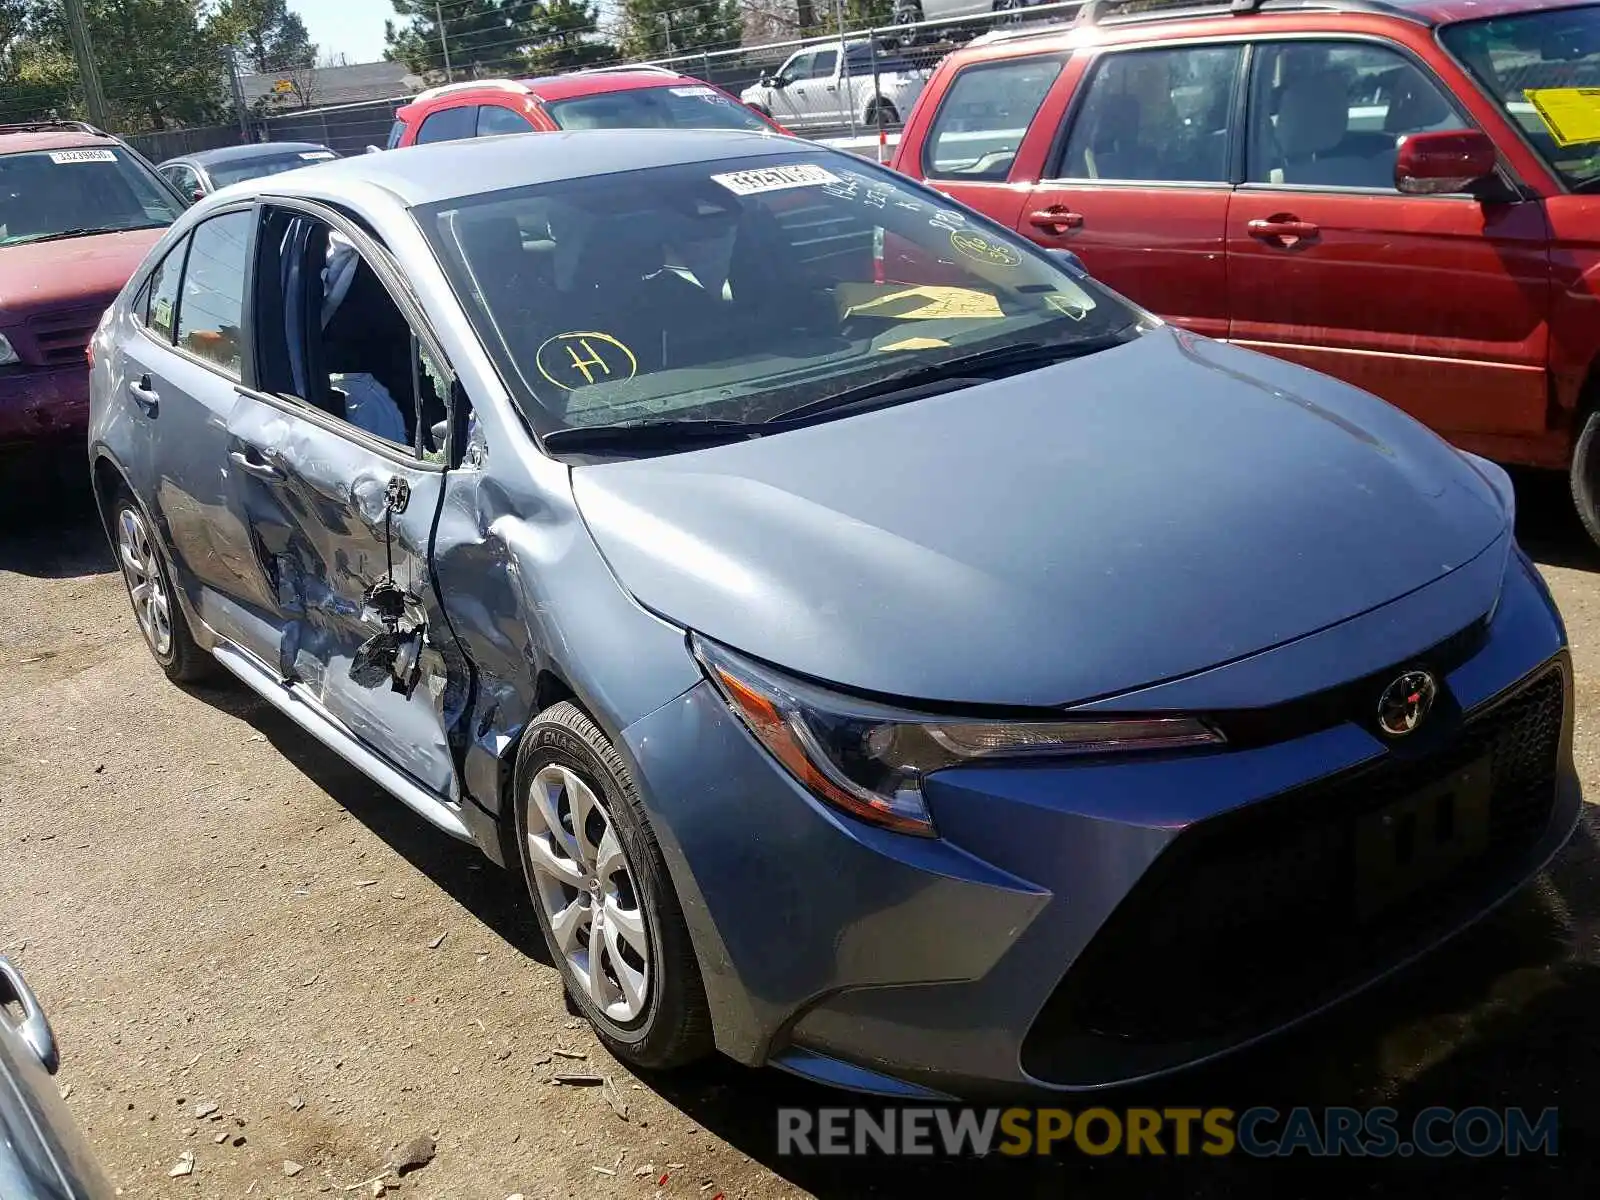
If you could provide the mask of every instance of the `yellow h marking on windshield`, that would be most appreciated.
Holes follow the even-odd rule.
[[[590,368],[597,367],[607,376],[612,373],[601,355],[597,353],[586,338],[580,338],[578,344],[589,357],[585,358],[581,357],[577,348],[570,345],[566,347],[571,358],[574,369],[582,372],[587,383],[592,384],[595,378]]]

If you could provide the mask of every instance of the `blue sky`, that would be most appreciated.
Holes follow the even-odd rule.
[[[317,43],[320,53],[343,53],[351,64],[382,59],[384,47],[384,21],[395,16],[391,0],[289,0],[288,7],[303,18],[313,42]]]

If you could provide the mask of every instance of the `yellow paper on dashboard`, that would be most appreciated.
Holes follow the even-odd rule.
[[[1557,88],[1525,89],[1524,94],[1559,145],[1564,147],[1585,143],[1600,141],[1600,88]]]
[[[853,316],[865,316],[891,320],[974,319],[999,319],[1004,315],[994,294],[970,288],[939,285],[909,285],[854,283],[837,284],[835,292],[841,319]]]

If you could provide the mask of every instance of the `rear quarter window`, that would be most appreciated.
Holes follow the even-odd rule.
[[[923,146],[922,165],[925,178],[1003,180],[1008,176],[1018,148],[1061,70],[1065,59],[1060,56],[1032,56],[976,65],[960,69],[944,93]]]
[[[477,105],[464,105],[439,110],[429,115],[422,123],[416,137],[416,145],[445,141],[467,139],[475,135]]]

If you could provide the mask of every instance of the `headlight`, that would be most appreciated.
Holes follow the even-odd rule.
[[[19,356],[5,335],[0,334],[0,366],[15,364],[19,361]]]
[[[860,819],[901,832],[933,837],[935,831],[922,791],[922,778],[933,771],[981,760],[1087,755],[1223,744],[1223,735],[1199,721],[1188,717],[983,721],[914,713],[842,695],[789,677],[691,634],[692,651],[725,701],[760,743],[803,785],[820,799]]]

